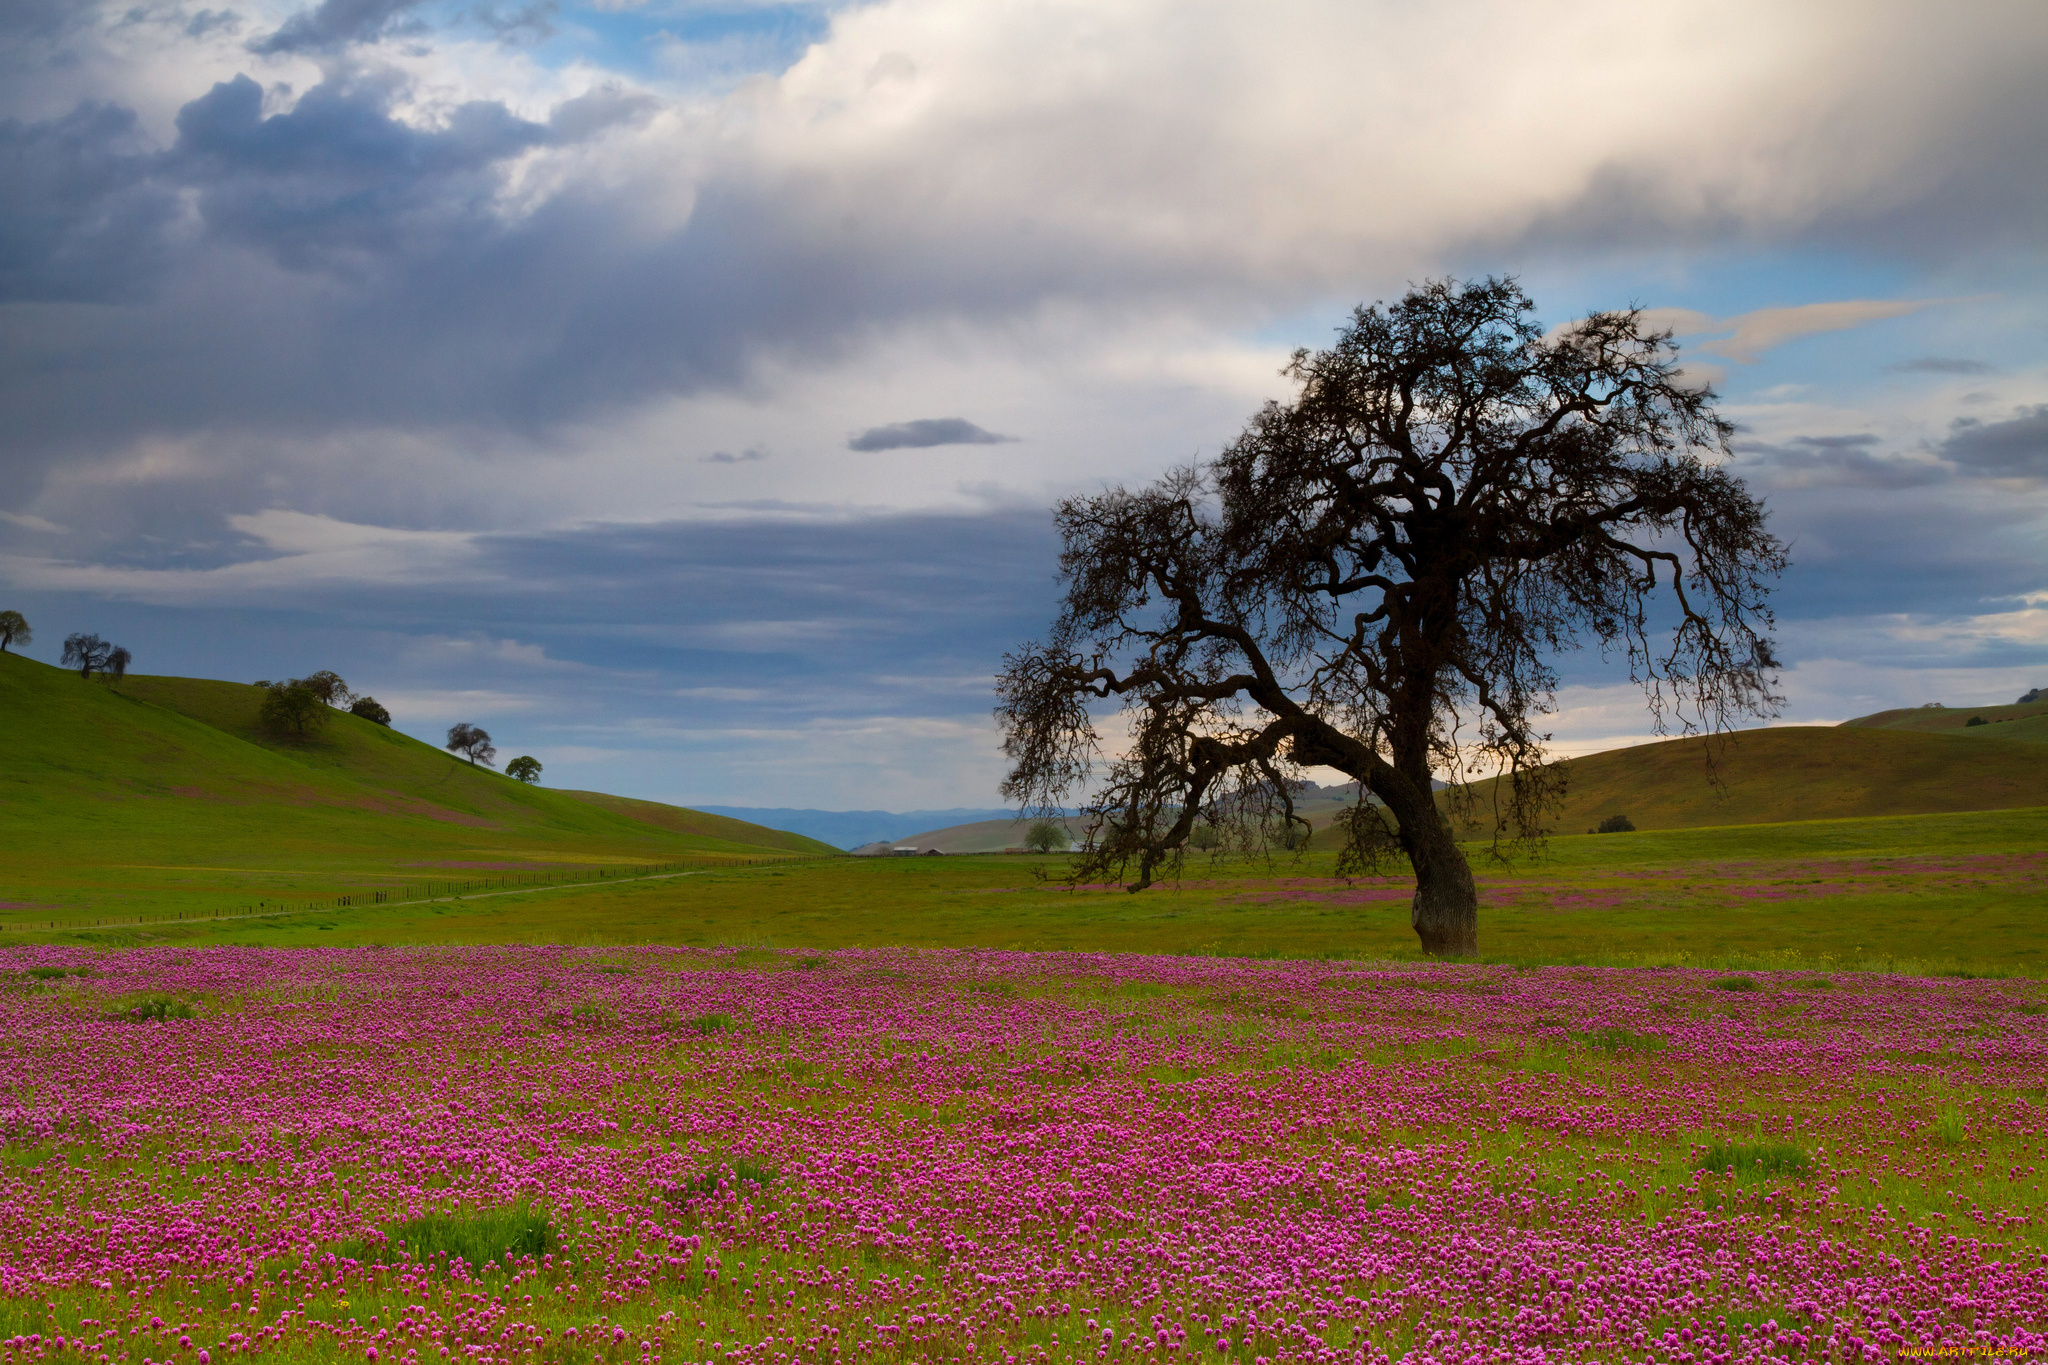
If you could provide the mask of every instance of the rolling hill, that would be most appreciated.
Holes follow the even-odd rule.
[[[1641,830],[2048,807],[2048,755],[2031,743],[1987,743],[1967,736],[1974,732],[1935,733],[1852,724],[1840,726],[1778,727],[1738,732],[1713,741],[1691,737],[1568,759],[1568,795],[1549,823],[1557,833],[1585,833],[1610,815],[1625,815]],[[1477,792],[1482,812],[1490,799],[1491,783],[1481,783]],[[1334,836],[1319,832],[1317,847]]]
[[[9,855],[2,896],[28,894],[16,886],[97,867],[172,869],[338,871],[550,866],[667,862],[680,858],[834,852],[801,836],[649,802],[524,785],[400,733],[340,712],[305,740],[269,734],[256,722],[260,693],[251,685],[200,679],[134,676],[113,687],[13,654],[0,655],[0,716],[5,722],[6,763],[0,767],[0,845]]]
[[[1969,708],[1930,706],[1891,710],[1843,722],[1844,727],[1885,729],[1954,735],[1959,737],[2029,743],[2048,743],[2048,701],[2010,705]]]

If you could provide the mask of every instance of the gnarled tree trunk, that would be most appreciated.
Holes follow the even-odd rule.
[[[1418,935],[1423,952],[1432,956],[1469,956],[1477,954],[1477,893],[1472,871],[1437,808],[1427,780],[1418,784],[1403,774],[1389,773],[1370,785],[1399,823],[1397,838],[1415,872],[1418,883],[1411,907],[1411,924]]]

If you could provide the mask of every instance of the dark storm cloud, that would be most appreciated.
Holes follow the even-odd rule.
[[[1016,442],[1019,438],[990,432],[965,419],[955,418],[921,419],[868,429],[848,440],[848,449],[859,452],[876,452],[896,449],[923,448],[961,444],[993,444]]]
[[[1965,471],[1985,477],[2039,479],[2048,478],[2048,403],[2020,409],[2010,420],[1989,423],[1967,418],[1953,422],[1950,435],[1941,447],[1941,453]]]
[[[135,296],[156,278],[168,254],[162,233],[179,211],[173,189],[155,177],[162,158],[142,144],[133,111],[107,104],[84,103],[63,117],[29,124],[12,118],[0,122],[0,250],[0,301],[79,302],[104,303]]]
[[[294,15],[272,34],[251,44],[251,51],[266,55],[308,52],[333,52],[352,44],[372,41],[384,37],[424,31],[424,24],[409,16],[424,0],[323,0],[322,4]]]

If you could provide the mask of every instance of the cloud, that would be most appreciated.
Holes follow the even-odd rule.
[[[251,51],[263,55],[333,52],[354,44],[372,42],[389,36],[415,35],[426,31],[423,21],[406,17],[425,0],[324,0],[317,7],[297,13],[267,37],[250,44]]]
[[[991,433],[962,418],[921,419],[868,429],[848,439],[847,448],[859,452],[874,452],[910,448],[927,448],[947,445],[1012,443],[1021,438]]]
[[[0,163],[6,166],[9,191],[0,201],[0,302],[105,303],[131,297],[155,284],[169,257],[164,234],[179,215],[174,186],[158,179],[159,158],[152,153],[132,109],[86,101],[62,117],[31,123],[0,119]]]
[[[767,452],[755,447],[751,447],[738,454],[725,451],[718,451],[701,458],[701,462],[717,464],[734,464],[763,461],[768,458]]]
[[[47,534],[67,534],[69,529],[46,519],[32,515],[0,510],[0,521],[4,521],[31,531]]]
[[[1883,442],[1873,432],[1818,436],[1798,436],[1779,444],[1745,441],[1736,447],[1739,460],[1760,462],[1762,470],[1743,470],[1774,490],[1820,487],[1850,487],[1880,489],[1907,489],[1941,482],[1951,477],[1949,467],[1925,457],[1894,457],[1875,454],[1871,450]]]
[[[1939,451],[1964,471],[1986,477],[2037,480],[2048,479],[2048,403],[2019,408],[2009,420],[1987,423],[1971,418],[1956,419]]]

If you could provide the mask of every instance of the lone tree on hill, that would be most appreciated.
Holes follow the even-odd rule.
[[[75,633],[65,639],[61,661],[64,665],[78,667],[82,679],[88,679],[97,671],[105,681],[120,681],[133,657],[127,649],[103,640],[95,634]]]
[[[355,699],[346,682],[331,670],[322,669],[294,682],[315,694],[323,704],[338,707],[346,707]]]
[[[26,645],[32,642],[32,632],[30,626],[20,612],[11,610],[0,611],[0,652],[5,652],[8,646],[14,644]]]
[[[1269,403],[1214,463],[1175,470],[1150,487],[1068,499],[1057,508],[1066,596],[1048,638],[1006,658],[998,683],[1010,798],[1044,811],[1091,778],[1102,755],[1091,704],[1120,698],[1130,739],[1093,795],[1102,841],[1075,864],[1077,881],[1136,870],[1133,891],[1174,867],[1198,822],[1220,823],[1259,848],[1278,830],[1310,831],[1292,804],[1302,766],[1335,767],[1383,803],[1392,823],[1362,796],[1339,823],[1345,876],[1404,853],[1418,880],[1410,920],[1428,954],[1476,952],[1478,899],[1471,871],[1431,793],[1433,771],[1450,779],[1453,811],[1472,819],[1476,778],[1493,771],[1493,838],[1535,839],[1563,784],[1533,725],[1552,703],[1554,654],[1590,638],[1625,657],[1660,726],[1722,731],[1736,715],[1774,711],[1768,584],[1787,561],[1758,501],[1719,462],[1733,428],[1715,412],[1713,392],[1682,380],[1670,334],[1645,330],[1639,311],[1600,313],[1547,336],[1513,280],[1427,282],[1391,307],[1360,308],[1329,351],[1297,351],[1285,371],[1301,388],[1292,403]]]
[[[543,770],[542,762],[531,756],[523,755],[510,761],[505,770],[506,774],[521,782],[530,784],[538,781]]]
[[[496,752],[488,732],[481,728],[467,723],[459,723],[449,728],[444,746],[448,751],[462,753],[473,765],[480,762],[487,766],[492,765]]]
[[[1056,850],[1063,851],[1071,847],[1072,837],[1063,823],[1047,819],[1034,822],[1028,831],[1024,842],[1025,847],[1042,854],[1046,854]]]
[[[354,698],[345,681],[331,670],[320,670],[305,677],[275,682],[260,680],[254,685],[266,691],[259,709],[259,719],[268,728],[289,732],[302,737],[314,729],[324,727],[329,718],[329,707],[348,706]]]
[[[256,685],[265,691],[259,707],[259,720],[267,728],[303,737],[312,730],[325,726],[330,710],[320,690],[303,679],[289,679],[277,682],[259,681]]]

